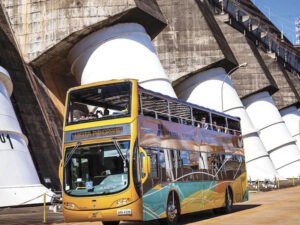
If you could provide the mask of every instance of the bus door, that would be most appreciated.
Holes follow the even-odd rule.
[[[168,157],[168,153],[165,152],[167,151],[162,149],[158,150],[147,149],[145,150],[141,148],[140,149],[140,156],[142,168],[142,176],[141,174],[142,179],[143,191],[144,193],[158,185],[165,186],[170,182],[171,182],[172,177],[170,177],[170,174],[173,174],[171,170],[172,170],[172,165],[167,159],[166,161],[166,157]]]
[[[162,149],[146,149],[140,148],[140,154],[142,169],[143,208],[144,212],[144,220],[148,220],[159,219],[160,215],[165,212],[165,207],[166,197],[168,192],[169,186],[169,178],[167,174],[167,169],[168,163],[166,159],[166,152]]]

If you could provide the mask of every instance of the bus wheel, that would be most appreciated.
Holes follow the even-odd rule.
[[[169,225],[174,225],[177,223],[180,212],[179,206],[179,202],[176,194],[174,193],[176,192],[172,192],[168,197],[168,198],[167,204],[166,211],[167,216],[165,220],[159,221],[162,223],[160,224]]]
[[[213,209],[213,212],[216,214],[224,214],[231,213],[233,208],[233,195],[231,189],[227,188],[226,190],[225,197],[225,206],[220,208],[217,208]]]
[[[225,207],[222,207],[221,209],[221,213],[227,214],[225,213],[231,213],[233,208],[233,196],[232,192],[230,188],[228,188],[226,189],[225,198]]]
[[[102,224],[105,225],[119,225],[120,221],[108,221],[110,222],[106,221],[103,221]]]

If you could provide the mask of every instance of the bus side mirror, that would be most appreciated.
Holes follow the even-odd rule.
[[[141,147],[140,149],[141,156],[142,162],[142,171],[141,182],[144,183],[147,179],[150,173],[151,169],[150,157],[147,154]]]
[[[58,174],[59,172],[58,176],[59,174],[59,179],[62,187],[63,183],[62,180],[63,182],[63,165],[62,161],[63,163],[62,159],[59,164],[59,169]]]

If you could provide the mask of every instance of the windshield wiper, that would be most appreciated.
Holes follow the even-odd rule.
[[[118,141],[114,139],[113,138],[113,142],[117,150],[123,161],[124,170],[126,167],[126,159],[122,153],[121,148]]]
[[[79,140],[76,145],[75,147],[74,145],[74,147],[70,152],[65,160],[64,165],[65,168],[66,166],[70,160],[76,150],[81,144],[81,143]]]

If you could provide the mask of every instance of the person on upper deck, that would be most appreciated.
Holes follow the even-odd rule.
[[[206,117],[202,117],[200,123],[200,128],[208,129],[208,124],[206,122]]]
[[[109,110],[107,106],[105,108],[104,106],[103,113],[101,110],[97,110],[96,113],[96,114],[98,118],[109,115]]]
[[[218,131],[217,125],[216,121],[213,121],[212,128],[213,131]]]
[[[213,131],[221,132],[221,130],[220,126],[218,126],[216,121],[213,121],[212,128]]]

